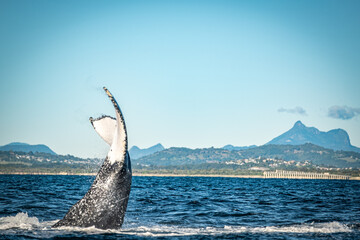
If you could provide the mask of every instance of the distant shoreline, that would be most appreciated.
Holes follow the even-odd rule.
[[[196,174],[192,175],[178,174],[151,174],[133,173],[133,176],[155,177],[217,177],[238,178],[255,178],[268,179],[270,178],[266,178],[262,175],[223,175],[207,174],[209,175],[203,174]],[[64,172],[54,173],[47,173],[35,172],[31,173],[25,172],[18,172],[8,173],[0,172],[0,175],[58,175],[63,176],[67,175],[70,176],[95,176],[98,174],[96,173],[68,173]],[[350,177],[349,181],[350,180],[360,180],[360,177]],[[311,179],[309,178],[283,178],[286,179]]]
[[[133,173],[133,176],[137,176],[156,177],[222,177],[243,178],[265,178],[261,175],[220,175],[208,174],[210,175],[202,174],[187,175],[183,174],[151,174]],[[54,173],[34,172],[20,172],[6,173],[0,172],[0,175],[63,175],[63,176],[67,175],[72,176],[70,175],[87,176],[95,176],[98,174],[96,173],[68,173],[64,172]]]

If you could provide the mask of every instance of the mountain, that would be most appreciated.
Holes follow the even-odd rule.
[[[154,153],[157,152],[164,150],[165,149],[160,143],[145,149],[140,149],[139,147],[135,146],[132,147],[129,152],[130,154],[131,159],[137,159]]]
[[[267,158],[283,160],[287,161],[304,162],[308,161],[314,164],[328,166],[333,166],[342,168],[347,167],[360,167],[360,153],[344,151],[335,151],[309,143],[301,145],[267,145],[236,151],[227,150],[222,148],[206,148],[200,149],[178,148],[170,148],[145,156],[134,161],[134,166],[139,164],[153,166],[176,166],[196,164],[215,163],[223,163],[231,161],[238,161],[244,159],[248,159],[251,163],[252,159]]]
[[[138,159],[133,159],[132,164],[134,172],[147,173],[155,172],[160,173],[199,174],[238,174],[241,172],[246,175],[251,174],[251,169],[256,170],[268,169],[273,170],[279,169],[286,170],[316,171],[327,168],[337,171],[351,172],[351,174],[359,175],[360,161],[360,153],[343,151],[336,151],[308,143],[303,145],[266,145],[237,151],[220,148],[206,148],[200,149],[178,148],[171,148],[156,152]],[[16,172],[29,173],[61,173],[65,174],[82,173],[96,173],[100,167],[103,159],[84,159],[68,155],[55,155],[47,153],[33,152],[0,151],[0,162],[1,164],[0,173],[12,173]],[[341,168],[337,170],[332,167]]]
[[[103,160],[94,158],[92,159],[88,158],[86,159],[75,157],[71,155],[56,155],[48,153],[38,152],[28,152],[6,151],[0,151],[0,161],[1,165],[0,169],[0,173],[12,173],[16,172],[29,173],[74,173],[96,173],[99,169]]]
[[[25,152],[31,152],[35,153],[36,152],[43,153],[47,153],[55,155],[57,154],[53,151],[47,146],[42,144],[34,145],[27,144],[27,143],[14,142],[0,147],[0,151],[6,151]]]
[[[242,150],[252,148],[257,147],[256,145],[244,146],[234,146],[230,144],[229,144],[227,145],[226,145],[223,147],[222,148],[227,150],[234,151]]]
[[[336,129],[325,132],[320,131],[316,128],[312,127],[306,127],[301,121],[297,121],[291,129],[270,141],[266,145],[272,144],[277,145],[299,145],[307,143],[311,143],[320,146],[330,149],[337,150],[349,151],[360,152],[360,148],[351,145],[348,133],[342,129]]]

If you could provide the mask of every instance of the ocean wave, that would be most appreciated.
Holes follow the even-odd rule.
[[[230,234],[253,233],[261,234],[280,233],[297,233],[301,234],[312,233],[321,233],[325,234],[342,233],[348,233],[353,231],[352,227],[339,222],[309,223],[305,223],[296,225],[280,226],[265,226],[259,227],[237,226],[211,227],[197,228],[193,228],[174,226],[157,225],[153,226],[138,226],[126,225],[120,230],[105,230],[97,229],[94,227],[83,228],[79,227],[62,227],[54,229],[50,227],[58,220],[40,222],[37,217],[29,217],[27,213],[22,213],[22,212],[12,216],[0,217],[0,230],[3,231],[10,230],[35,231],[51,233],[55,235],[64,234],[74,232],[81,232],[85,234],[98,234],[111,233],[116,234],[149,237],[183,236],[202,235],[223,235]]]

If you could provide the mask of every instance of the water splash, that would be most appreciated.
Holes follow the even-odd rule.
[[[3,230],[10,229],[14,228],[25,229],[29,230],[34,228],[35,227],[39,227],[40,225],[38,218],[34,217],[29,217],[27,213],[24,213],[20,212],[22,213],[17,213],[16,216],[9,216],[0,218],[0,229]]]

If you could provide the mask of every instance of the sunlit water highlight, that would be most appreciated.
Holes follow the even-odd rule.
[[[124,225],[121,230],[102,230],[91,227],[85,228],[65,227],[57,229],[51,228],[54,223],[63,217],[70,207],[86,193],[94,178],[85,176],[25,176],[5,175],[0,177],[0,238],[11,239],[37,238],[50,239],[54,238],[121,239],[164,238],[187,239],[230,239],[235,238],[260,239],[360,239],[360,185],[358,181],[266,179],[163,177],[134,177],[130,199]]]

